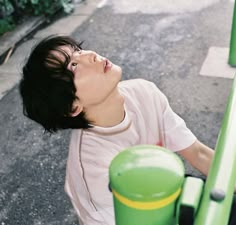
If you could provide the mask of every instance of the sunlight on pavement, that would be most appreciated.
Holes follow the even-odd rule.
[[[208,52],[208,54],[202,66],[200,73],[200,75],[207,76],[217,77],[230,78],[232,79],[236,73],[236,68],[232,67],[228,64],[229,50],[229,48],[211,47]]]
[[[107,1],[108,0],[101,0],[101,1],[97,6],[97,8],[101,8],[106,5]]]
[[[147,5],[147,1],[128,0],[109,0],[109,3],[112,3],[115,12],[118,13],[130,13],[139,12],[148,14],[159,13],[182,13],[189,12],[198,11],[209,6],[218,2],[220,1],[218,0],[198,0],[200,1],[192,0],[178,0],[178,3],[171,0],[161,1],[163,0],[149,0]]]

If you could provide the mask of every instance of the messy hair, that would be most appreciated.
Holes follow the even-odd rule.
[[[23,103],[23,114],[42,125],[47,132],[55,132],[60,129],[75,128],[87,128],[91,127],[90,122],[87,120],[84,112],[79,113],[79,115],[73,117],[69,116],[74,112],[73,107],[73,102],[77,99],[76,92],[76,88],[74,84],[74,75],[71,71],[67,69],[67,66],[70,61],[70,57],[66,52],[62,50],[61,46],[69,46],[76,50],[77,49],[81,49],[82,42],[77,42],[68,36],[57,36],[53,35],[44,39],[34,47],[27,61],[23,67],[22,76],[19,87]],[[58,52],[64,57],[58,57],[54,52]]]

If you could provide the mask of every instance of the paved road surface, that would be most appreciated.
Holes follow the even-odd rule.
[[[104,55],[123,67],[123,79],[138,78],[144,78],[155,82],[158,86],[168,97],[172,108],[185,119],[188,125],[201,141],[213,148],[215,145],[230,88],[232,83],[232,79],[200,76],[199,72],[210,47],[215,46],[228,48],[229,43],[233,5],[232,1],[220,1],[212,0],[190,1],[186,0],[179,1],[178,5],[173,5],[172,1],[148,1],[141,2],[120,0],[101,1],[98,9],[90,16],[84,22],[81,26],[75,28],[72,33],[73,37],[85,41],[84,47],[92,49]],[[64,131],[54,135],[45,134],[39,126],[25,118],[22,114],[21,102],[18,93],[17,81],[16,86],[9,90],[0,101],[0,144],[0,225],[76,225],[78,222],[70,203],[64,192],[64,181],[67,152],[70,131]],[[29,48],[25,47],[18,51],[18,60],[23,56]],[[29,46],[38,39],[28,41],[24,46]],[[76,23],[76,19],[71,17],[70,24]],[[197,173],[187,165],[187,170]],[[63,28],[57,33],[63,33]]]

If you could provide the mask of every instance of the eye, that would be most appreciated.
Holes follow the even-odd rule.
[[[73,62],[72,64],[71,62],[71,66],[73,72],[76,68],[78,64],[78,63]]]

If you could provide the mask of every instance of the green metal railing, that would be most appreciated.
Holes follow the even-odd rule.
[[[230,45],[229,54],[229,58],[228,63],[232,66],[236,66],[236,2],[234,6],[233,16],[232,25],[231,34]]]
[[[202,201],[201,201],[194,225],[227,225],[229,217],[232,201],[236,180],[236,77],[234,80],[231,91],[229,97],[220,132],[218,138],[215,151],[216,151],[214,157],[208,176],[203,193]]]

